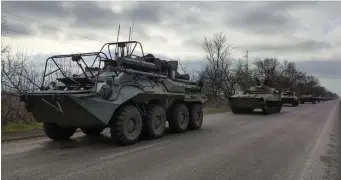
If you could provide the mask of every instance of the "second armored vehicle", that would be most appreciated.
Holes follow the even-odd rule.
[[[100,135],[104,128],[109,127],[112,139],[122,145],[134,144],[141,135],[148,138],[158,138],[164,135],[167,120],[171,132],[182,133],[189,129],[196,130],[201,128],[203,121],[203,104],[206,100],[206,96],[202,93],[203,81],[195,82],[189,81],[189,74],[178,74],[178,62],[161,60],[150,54],[144,55],[142,45],[136,41],[128,41],[126,42],[106,43],[99,52],[53,56],[47,59],[42,84],[39,91],[31,92],[21,96],[21,100],[26,103],[28,111],[32,113],[36,120],[44,123],[43,127],[47,136],[54,140],[67,140],[74,134],[77,128],[81,129],[83,133],[92,136]],[[66,58],[70,61],[75,62],[81,73],[75,74],[67,73],[56,60],[61,58]],[[87,66],[85,59],[92,56],[96,57],[91,66]],[[51,63],[56,66],[56,70],[47,71],[47,65]],[[141,55],[133,54],[136,46],[140,46]],[[60,72],[59,78],[50,78],[46,78],[56,72]],[[115,48],[115,59],[110,52]],[[93,67],[96,62],[98,67]]]
[[[295,92],[289,91],[284,91],[281,96],[282,103],[285,104],[291,104],[293,106],[298,106],[299,104],[299,98],[297,97]]]
[[[312,104],[316,104],[316,99],[310,94],[309,93],[301,95],[300,99],[300,103],[303,104],[306,102],[311,102]]]
[[[253,111],[254,109],[258,108],[262,109],[263,114],[267,115],[268,114],[277,113],[281,113],[280,112],[282,108],[281,95],[279,91],[277,89],[262,85],[258,85],[258,86],[251,87],[250,89],[243,93],[234,95],[229,98],[228,99],[229,104],[232,112],[235,114],[245,113],[249,113]]]
[[[317,96],[312,97],[314,98],[317,103],[320,103],[322,101],[321,97]]]

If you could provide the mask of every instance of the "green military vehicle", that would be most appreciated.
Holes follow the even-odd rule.
[[[231,109],[234,114],[249,113],[253,111],[254,109],[258,108],[262,109],[263,114],[265,115],[275,113],[280,113],[282,107],[281,94],[279,90],[263,85],[258,85],[250,88],[243,93],[237,94],[228,98],[228,102]]]
[[[42,122],[46,136],[56,141],[67,140],[80,128],[87,136],[99,136],[106,127],[110,128],[111,138],[121,145],[134,144],[140,137],[159,138],[164,135],[166,122],[167,121],[172,132],[182,133],[188,130],[197,130],[201,128],[203,121],[203,104],[208,98],[202,93],[203,81],[194,82],[189,80],[189,74],[178,74],[178,61],[167,61],[156,58],[151,54],[144,55],[141,43],[134,41],[106,43],[99,52],[52,56],[47,59],[42,83],[40,90],[21,95],[21,99],[26,105],[28,111],[32,113],[38,122]],[[78,65],[81,73],[72,75],[67,74],[56,60],[66,58]],[[51,77],[49,82],[47,77],[59,71],[63,76],[55,79]],[[84,59],[94,57],[92,65],[88,66]],[[56,66],[56,70],[47,72],[49,63]],[[140,48],[141,55],[135,53],[136,46]],[[113,55],[110,48],[115,50],[115,59]]]
[[[313,97],[317,103],[320,103],[321,99],[320,97],[316,96]]]
[[[312,104],[316,104],[316,98],[314,98],[312,94],[306,93],[308,94],[305,94],[301,95],[300,99],[300,103],[303,104],[306,102],[311,102]]]
[[[284,91],[281,96],[282,103],[285,104],[290,104],[295,107],[296,106],[300,105],[299,104],[299,98],[297,97],[295,92],[289,91]]]

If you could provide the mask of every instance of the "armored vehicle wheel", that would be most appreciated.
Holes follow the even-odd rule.
[[[69,127],[69,128],[60,127],[58,124],[54,123],[44,123],[43,126],[45,134],[51,139],[59,141],[63,140],[67,140],[75,133],[76,129],[76,128]]]
[[[262,113],[265,115],[266,115],[270,114],[271,108],[272,107],[269,107],[266,103],[266,106],[265,104],[263,108],[260,109],[262,109]]]
[[[167,117],[169,124],[170,130],[173,132],[178,133],[182,133],[186,131],[188,127],[189,121],[189,114],[188,109],[185,105],[181,103],[182,104],[178,104],[168,112],[168,117]]]
[[[201,128],[203,121],[203,109],[202,104],[193,104],[195,105],[191,105],[189,111],[189,120],[188,129],[193,130],[197,130]]]
[[[118,144],[123,145],[129,145],[135,143],[138,139],[141,133],[142,129],[142,117],[139,110],[134,106],[126,106],[119,110],[119,111],[116,116],[115,121],[116,122],[111,125],[111,130],[110,130],[112,138],[116,140]]]
[[[313,101],[312,104],[316,104],[316,101]]]
[[[163,107],[159,105],[151,105],[147,110],[147,114],[143,121],[143,127],[142,132],[144,136],[145,137],[149,139],[157,138],[162,137],[165,131],[166,121],[167,118],[166,113]]]
[[[282,103],[278,103],[275,107],[276,109],[275,113],[280,113],[282,108]]]
[[[102,128],[80,128],[83,133],[89,136],[99,136],[105,128],[104,127]]]
[[[231,106],[231,111],[235,114],[240,114],[241,113],[241,109],[240,108],[232,107]]]
[[[292,106],[294,107],[297,106],[297,102],[293,101],[295,102],[292,102]]]
[[[252,108],[243,108],[242,111],[244,113],[249,113],[253,112],[254,109]]]

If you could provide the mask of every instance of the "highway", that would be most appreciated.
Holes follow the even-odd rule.
[[[1,175],[3,180],[22,180],[26,179],[35,180],[131,180],[200,180],[291,180],[326,179],[335,180],[340,178],[340,132],[339,104],[338,100],[314,104],[302,104],[298,107],[283,107],[281,113],[264,116],[259,113],[236,115],[229,113],[214,114],[205,116],[202,129],[198,131],[190,131],[183,134],[169,134],[158,140],[145,140],[131,146],[119,147],[109,141],[107,132],[103,137],[89,138],[78,132],[73,138],[71,142],[55,143],[44,137],[34,139],[11,142],[2,144],[2,170]]]

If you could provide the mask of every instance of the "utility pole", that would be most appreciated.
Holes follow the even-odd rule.
[[[247,49],[245,57],[246,63],[246,70],[248,74],[248,65],[249,67],[248,62],[248,51]]]
[[[249,67],[248,62],[248,50],[247,50],[245,55],[246,67],[246,71],[244,79],[245,77],[245,82],[244,80],[247,89],[248,87],[249,89],[249,81],[248,83],[249,79],[249,70],[247,69],[249,69],[248,65]]]

